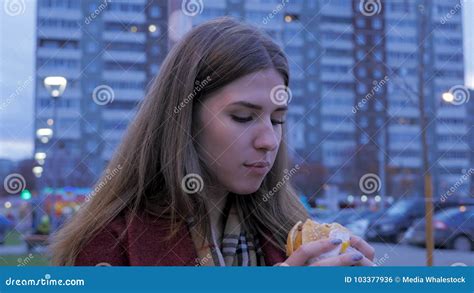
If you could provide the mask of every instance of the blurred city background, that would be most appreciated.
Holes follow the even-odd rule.
[[[369,240],[376,247],[379,265],[425,265],[425,196],[432,193],[435,265],[474,265],[474,134],[474,1],[470,0],[203,0],[102,0],[1,0],[0,17],[0,258],[0,265],[24,265],[47,264],[44,247],[50,234],[64,223],[96,189],[107,185],[98,181],[103,173],[112,176],[118,171],[105,169],[146,92],[149,83],[157,73],[170,48],[193,26],[220,16],[231,16],[259,27],[269,34],[286,52],[291,70],[291,99],[288,120],[290,158],[300,167],[292,179],[300,197],[314,218],[323,221],[336,221],[348,226],[353,232]]]

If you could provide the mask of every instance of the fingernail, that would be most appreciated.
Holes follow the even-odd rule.
[[[362,260],[363,256],[361,254],[357,253],[358,254],[353,254],[352,259],[354,261],[358,261]]]
[[[342,243],[342,240],[340,239],[335,238],[337,239],[332,239],[331,242],[332,244],[337,245]]]

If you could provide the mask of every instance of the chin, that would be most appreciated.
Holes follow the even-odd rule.
[[[251,194],[257,191],[260,187],[263,180],[256,182],[247,182],[249,181],[243,182],[237,186],[232,186],[232,188],[230,188],[231,192],[235,193],[236,194],[243,194],[241,195],[247,194]]]

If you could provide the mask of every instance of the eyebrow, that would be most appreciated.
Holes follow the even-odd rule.
[[[262,107],[258,105],[253,104],[245,101],[239,101],[231,104],[229,105],[238,105],[246,107],[252,109],[258,110],[262,110]],[[282,107],[278,107],[275,111],[284,111],[288,110],[288,106],[280,106]]]

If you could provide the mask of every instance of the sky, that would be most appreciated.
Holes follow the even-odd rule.
[[[34,87],[35,37],[36,7],[36,1],[30,0],[25,0],[24,13],[16,16],[7,15],[4,6],[6,0],[0,0],[0,115],[0,158],[15,160],[31,157],[33,150]]]
[[[25,0],[21,15],[11,16],[6,13],[4,6],[8,0],[0,0],[0,122],[0,159],[4,158],[14,160],[18,160],[32,157],[33,153],[34,124],[34,82],[35,40],[36,12],[36,0]],[[463,12],[464,26],[465,81],[467,86],[474,89],[474,0],[464,0]]]

